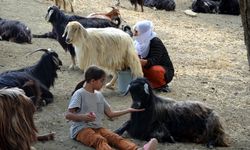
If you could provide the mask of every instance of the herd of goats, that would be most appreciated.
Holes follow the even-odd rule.
[[[104,67],[113,72],[113,79],[105,86],[113,89],[117,76],[116,72],[125,68],[130,68],[133,76],[138,78],[130,84],[131,86],[129,90],[133,99],[133,103],[139,99],[145,99],[142,103],[147,110],[140,115],[136,115],[132,113],[129,121],[116,131],[119,135],[126,131],[133,137],[144,140],[155,137],[161,142],[185,142],[206,143],[208,147],[219,146],[229,146],[228,140],[220,121],[219,116],[210,108],[201,103],[193,102],[179,102],[172,100],[164,100],[155,95],[150,87],[145,88],[147,81],[138,77],[143,77],[142,69],[133,44],[131,27],[127,25],[121,27],[121,18],[118,8],[112,7],[111,11],[107,13],[94,13],[84,17],[76,15],[68,15],[61,11],[60,7],[66,9],[66,5],[70,5],[71,11],[74,12],[72,0],[54,0],[57,6],[49,6],[45,19],[52,24],[52,31],[42,34],[32,34],[30,29],[22,22],[15,20],[9,20],[0,18],[0,40],[5,40],[20,43],[31,43],[32,38],[51,38],[58,41],[65,51],[69,52],[71,57],[72,63],[69,68],[75,68],[78,60],[79,69],[84,69],[93,63]],[[53,95],[49,90],[54,84],[57,75],[57,71],[62,66],[62,62],[55,51],[48,49],[39,49],[28,54],[30,55],[41,50],[44,53],[38,62],[34,65],[14,70],[5,71],[0,74],[0,89],[5,88],[17,87],[23,90],[28,97],[30,97],[37,109],[49,103],[53,102]],[[191,7],[194,12],[211,13],[218,13],[236,15],[240,13],[238,0],[194,0]],[[154,7],[158,9],[175,10],[175,0],[130,0],[131,3],[135,5],[135,11],[138,3],[141,7],[141,11],[143,11],[143,6]],[[120,1],[118,0],[116,5],[120,5]]]

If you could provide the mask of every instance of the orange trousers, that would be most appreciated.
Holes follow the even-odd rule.
[[[137,145],[123,138],[117,134],[105,128],[100,128],[96,129],[90,128],[83,128],[78,134],[76,138],[76,140],[82,143],[87,146],[95,148],[97,150],[113,150],[112,147],[114,147],[120,150],[135,150],[138,148]]]
[[[165,77],[166,70],[161,66],[160,65],[157,65],[153,66],[148,69],[143,68],[144,77],[147,78],[150,84],[153,89],[162,87],[163,86],[166,84],[167,84]]]

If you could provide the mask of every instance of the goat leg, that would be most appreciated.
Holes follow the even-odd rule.
[[[151,125],[153,127],[150,132],[151,133],[153,133],[150,136],[150,138],[155,138],[160,142],[166,142],[175,143],[175,141],[173,137],[165,125],[165,124],[157,122]]]
[[[117,0],[116,6],[119,6],[120,4],[120,0]]]
[[[75,56],[70,52],[72,51],[69,51],[71,55],[72,64],[69,66],[69,70],[70,69],[74,70],[76,67],[76,63]]]
[[[144,0],[142,0],[141,7],[141,12],[144,12],[143,6],[144,2]]]
[[[70,1],[71,12],[74,12],[73,5]]]
[[[113,89],[114,89],[114,85],[118,77],[117,72],[115,72],[110,82],[106,84],[106,88]]]
[[[42,94],[41,96],[44,101],[45,101],[45,105],[47,105],[49,103],[53,102],[53,94],[43,85],[40,86]],[[43,101],[42,102],[43,104]]]
[[[46,134],[42,135],[38,135],[37,138],[38,141],[45,141],[54,140],[55,136],[55,132],[53,132]]]
[[[34,39],[35,38],[46,38],[57,39],[57,37],[56,33],[52,32],[47,32],[49,33],[40,34],[42,35],[34,34],[32,35]]]
[[[121,135],[129,128],[130,128],[130,120],[126,121],[126,122],[122,124],[122,126],[114,131],[116,134]]]
[[[135,6],[134,10],[137,11],[137,2],[135,2]]]

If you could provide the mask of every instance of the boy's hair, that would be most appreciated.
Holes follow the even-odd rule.
[[[88,84],[92,79],[96,80],[100,79],[106,75],[105,71],[102,69],[96,66],[91,66],[86,70],[85,75],[85,80]]]
[[[106,76],[106,74],[104,70],[96,66],[91,66],[86,70],[85,75],[85,79],[77,84],[74,90],[71,94],[72,96],[78,89],[82,88],[82,87],[85,82],[89,83],[92,79],[96,80],[100,79],[105,76]]]

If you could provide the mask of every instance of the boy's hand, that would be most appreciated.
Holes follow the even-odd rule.
[[[87,113],[83,115],[85,123],[86,122],[90,122],[95,121],[96,117],[94,113],[92,112],[88,112],[90,113]]]
[[[131,112],[138,112],[146,110],[143,108],[144,109],[139,109],[129,108],[128,111]]]

